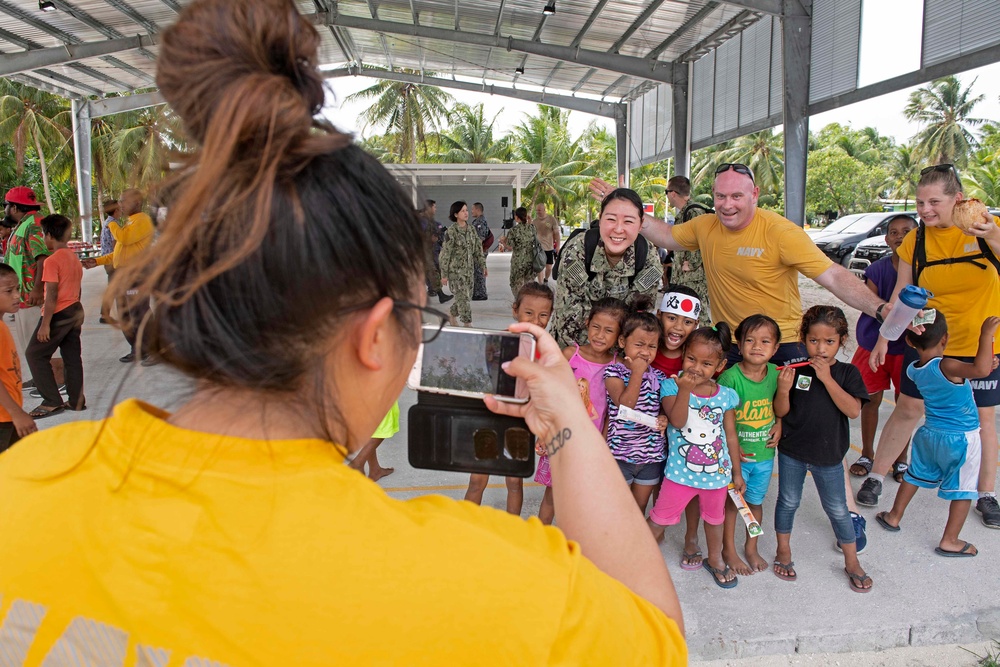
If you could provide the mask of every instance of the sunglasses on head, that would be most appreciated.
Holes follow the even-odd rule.
[[[961,178],[954,164],[945,163],[931,166],[925,168],[920,171],[920,176],[922,177],[931,172],[951,173],[955,178],[958,183],[961,183]]]
[[[736,172],[748,176],[755,184],[755,178],[752,170],[747,165],[740,163],[723,163],[717,167],[715,174],[718,175],[723,173],[731,169]]]

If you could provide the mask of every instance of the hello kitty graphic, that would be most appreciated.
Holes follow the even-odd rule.
[[[724,411],[720,408],[712,408],[704,406],[697,410],[689,410],[687,422],[680,432],[685,442],[678,449],[679,454],[684,457],[687,469],[699,473],[710,473],[723,472],[722,467],[728,470],[728,465],[721,461],[724,466],[720,466],[724,444],[721,437],[723,430],[723,419]]]

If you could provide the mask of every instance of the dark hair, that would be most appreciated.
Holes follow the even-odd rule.
[[[478,207],[480,210],[484,210],[484,207],[482,203],[480,202],[474,202],[472,206],[474,207]]]
[[[7,203],[16,210],[24,214],[41,211],[41,205],[28,205],[20,204],[13,202]]]
[[[644,215],[643,201],[635,191],[627,188],[616,188],[606,195],[601,203],[600,212],[601,216],[608,205],[615,200],[621,200],[626,201],[634,205],[637,209],[640,221]]]
[[[666,190],[671,190],[683,197],[690,197],[691,191],[691,182],[687,177],[680,175],[675,175],[668,180],[666,186]]]
[[[892,217],[889,220],[886,227],[887,231],[889,226],[890,226],[895,222],[900,220],[904,220],[910,223],[915,227],[919,224],[913,217],[908,215],[901,214]]]
[[[658,338],[662,336],[662,327],[657,316],[648,310],[654,305],[652,299],[645,295],[637,294],[630,305],[621,325],[621,336],[627,339],[637,329],[657,334]]]
[[[0,279],[6,277],[10,277],[16,280],[18,279],[18,275],[16,271],[9,265],[0,261]]]
[[[432,199],[426,199],[425,202],[425,206],[426,208],[430,208],[436,205],[436,201]]]
[[[801,341],[805,342],[810,328],[816,324],[824,324],[833,328],[841,339],[841,345],[849,338],[849,325],[845,314],[839,307],[826,305],[815,305],[808,309],[803,316],[799,332]]]
[[[467,204],[463,201],[456,201],[451,205],[448,218],[453,222],[457,222],[457,215]]]
[[[952,196],[959,192],[964,192],[960,179],[956,177],[957,172],[952,169],[947,170],[933,169],[928,171],[920,176],[917,186],[922,187],[940,183],[946,195]]]
[[[587,324],[597,315],[603,313],[607,313],[617,320],[620,330],[622,327],[625,319],[629,312],[629,307],[620,299],[613,297],[604,297],[593,303],[586,320]]]
[[[732,333],[729,325],[725,321],[721,321],[712,326],[700,327],[691,333],[685,342],[685,349],[697,342],[703,343],[717,348],[720,360],[726,358],[732,345]]]
[[[60,214],[51,214],[42,219],[39,224],[45,234],[57,240],[62,240],[65,235],[72,225],[72,221],[68,218]]]
[[[516,208],[514,212],[514,217],[520,220],[527,222],[528,215],[528,211],[525,207],[521,206]]]
[[[746,336],[759,329],[765,327],[771,327],[775,336],[775,343],[780,342],[781,336],[781,332],[780,327],[776,321],[767,315],[761,314],[755,314],[744,319],[738,326],[735,332],[735,338],[741,344]]]
[[[515,310],[519,308],[524,297],[533,296],[547,299],[552,303],[554,300],[554,293],[551,287],[546,284],[543,284],[536,281],[531,281],[523,285],[519,290],[513,303],[513,307]]]
[[[946,318],[942,312],[938,310],[933,322],[928,322],[923,325],[924,329],[923,333],[917,334],[911,330],[906,330],[906,339],[912,346],[918,350],[927,350],[937,345],[948,332],[948,328]]]
[[[153,296],[155,311],[141,335],[150,335],[153,351],[166,362],[206,384],[299,395],[323,417],[334,408],[321,364],[316,363],[348,313],[368,307],[380,298],[409,299],[424,273],[421,229],[408,195],[379,163],[326,122],[313,118],[324,102],[323,79],[315,65],[321,36],[290,0],[262,0],[234,3],[229,0],[194,0],[161,35],[156,78],[160,91],[189,133],[193,151],[173,182],[171,209],[157,242],[143,259],[115,272],[117,291],[137,285],[141,296]],[[395,314],[417,346],[416,325],[410,310],[394,309]],[[370,434],[348,433],[348,441],[366,440]]]

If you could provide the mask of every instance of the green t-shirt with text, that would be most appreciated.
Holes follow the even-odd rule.
[[[769,461],[774,458],[776,449],[767,447],[768,435],[775,421],[773,407],[773,401],[777,387],[778,372],[775,365],[768,363],[764,379],[759,382],[748,379],[737,364],[723,372],[718,379],[719,384],[733,389],[739,397],[739,402],[736,412],[736,429],[743,462]]]

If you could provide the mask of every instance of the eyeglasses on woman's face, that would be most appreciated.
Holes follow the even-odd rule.
[[[393,304],[394,308],[406,310],[416,310],[420,312],[421,318],[421,344],[428,344],[434,341],[438,336],[443,328],[449,321],[449,315],[432,308],[419,305],[411,302],[399,300],[393,300]]]

